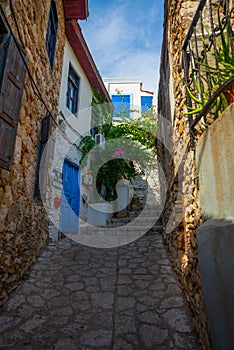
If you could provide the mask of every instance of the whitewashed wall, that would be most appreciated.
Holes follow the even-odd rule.
[[[91,113],[92,91],[91,86],[75,54],[68,41],[66,40],[64,51],[64,58],[62,72],[62,77],[60,89],[59,107],[58,110],[62,112],[67,122],[64,122],[62,117],[59,114],[57,120],[63,132],[59,129],[55,132],[55,143],[53,172],[51,181],[52,185],[50,203],[50,213],[52,220],[58,228],[60,217],[60,207],[56,209],[54,206],[54,199],[56,196],[60,198],[61,197],[62,183],[62,167],[64,158],[67,158],[74,163],[79,165],[82,154],[73,144],[79,145],[82,138],[79,134],[83,136],[89,134],[91,119]],[[79,89],[78,111],[76,115],[73,115],[66,105],[66,96],[69,65],[70,63],[75,72],[80,77]],[[86,210],[83,203],[82,198],[80,198],[80,216],[84,218]],[[71,128],[76,129],[77,133],[73,132]],[[86,192],[81,188],[81,194]],[[64,132],[67,137],[69,141],[64,137]],[[69,128],[69,123],[73,127]]]
[[[108,79],[104,79],[104,83],[106,88],[110,95],[110,96],[114,94],[115,96],[117,93],[116,89],[117,90],[121,92],[121,94],[125,95],[126,94],[132,96],[130,101],[131,107],[129,107],[133,110],[137,110],[141,111],[141,96],[153,96],[147,92],[141,91],[141,84],[140,80],[134,80],[124,81],[116,79],[116,81]],[[131,115],[132,118],[138,118],[140,115],[140,113],[133,112]]]
[[[64,59],[62,73],[62,77],[60,91],[59,110],[63,112],[64,116],[68,118],[71,114],[70,110],[66,106],[66,100],[67,82],[69,67],[70,62],[72,66],[77,75],[80,77],[79,95],[78,110],[78,119],[79,117],[79,111],[83,111],[89,107],[92,101],[92,91],[91,86],[75,54],[68,41],[67,40],[65,44],[64,55]],[[84,123],[86,127],[90,127],[90,122],[91,114],[89,109],[85,120],[83,117],[82,123]]]

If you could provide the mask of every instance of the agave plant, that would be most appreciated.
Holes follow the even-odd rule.
[[[200,75],[199,79],[198,81],[197,74],[198,69],[194,68],[191,77],[193,89],[191,89],[189,85],[184,82],[187,92],[190,98],[193,102],[193,107],[187,106],[188,111],[185,115],[191,115],[200,113],[208,102],[210,98],[210,96],[216,92],[220,85],[219,80],[216,76],[211,74],[208,83],[208,80],[205,75]],[[221,93],[210,106],[209,110],[213,115],[214,120],[221,114],[223,109],[227,108],[229,103],[225,93]],[[212,84],[209,83],[212,81]],[[215,112],[211,112],[212,110]]]
[[[210,34],[208,29],[204,23],[203,25],[209,37],[209,42],[202,34],[200,37],[205,49],[203,50],[201,59],[195,61],[192,69],[191,78],[191,84],[184,83],[188,94],[193,103],[192,107],[187,106],[188,112],[185,114],[190,115],[200,113],[210,98],[220,87],[234,76],[233,44],[234,33],[233,29],[227,26],[227,20],[221,19],[220,8],[218,11],[218,27],[215,28],[216,36]],[[211,104],[208,112],[212,113],[214,119],[220,115],[223,109],[227,108],[228,105],[234,101],[234,82],[227,89],[217,96],[216,100]],[[214,49],[214,39],[216,44],[216,49]]]
[[[233,60],[234,55],[233,51],[234,43],[234,32],[232,27],[227,26],[227,20],[225,17],[221,21],[220,10],[219,8],[218,13],[218,27],[216,27],[216,38],[220,38],[220,40],[216,40],[217,47],[214,51],[212,44],[215,39],[214,36],[209,33],[209,31],[205,25],[206,30],[210,39],[211,44],[209,45],[205,39],[203,35],[200,36],[202,41],[210,54],[213,58],[216,63],[215,66],[210,64],[207,62],[196,62],[201,66],[201,72],[203,67],[203,72],[210,74],[215,78],[219,79],[220,84],[225,82],[234,76],[234,58]]]

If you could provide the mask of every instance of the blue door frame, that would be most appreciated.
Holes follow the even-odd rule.
[[[66,233],[78,233],[79,223],[80,194],[80,170],[78,165],[72,162],[67,159],[65,159],[63,166],[63,187],[61,209],[61,232]]]

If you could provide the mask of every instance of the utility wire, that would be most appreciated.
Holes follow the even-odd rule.
[[[53,116],[51,112],[47,106],[36,84],[31,72],[28,67],[27,63],[23,54],[22,55],[22,50],[20,46],[19,45],[18,41],[15,36],[12,30],[8,20],[3,9],[1,3],[0,6],[1,12],[7,25],[11,35],[12,36],[18,50],[22,59],[26,69],[29,76],[32,87],[35,93],[40,100],[43,104],[50,116],[53,118]],[[55,120],[56,124],[58,123]],[[13,17],[14,19],[14,16]],[[24,45],[23,46],[24,48]]]
[[[10,0],[10,8],[13,18],[16,28],[20,42],[23,48],[25,48],[22,38],[19,28],[15,14],[12,2],[12,0]]]

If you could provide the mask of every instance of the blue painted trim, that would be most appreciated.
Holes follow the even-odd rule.
[[[133,104],[133,93],[124,92],[122,95],[123,96],[130,96],[129,108],[131,111]],[[121,120],[119,118],[114,115],[113,118],[113,119],[117,120]],[[116,96],[119,94],[114,93],[113,94],[109,94],[111,95],[111,100],[112,98],[112,96]],[[131,118],[132,118],[132,113],[130,112],[128,117]],[[121,96],[120,94],[119,96]]]
[[[80,166],[77,164],[73,162],[67,158],[66,159],[65,157],[64,162],[66,162],[72,166],[78,169],[80,169]]]

